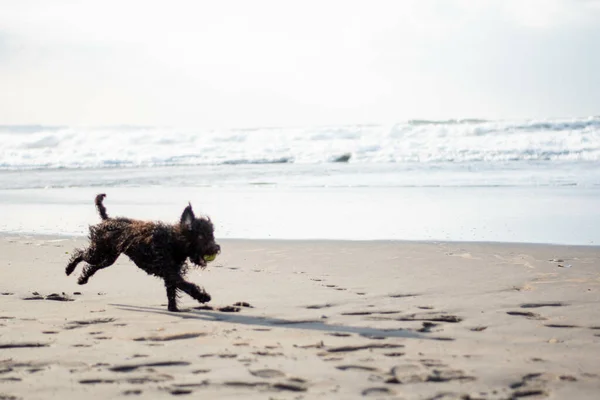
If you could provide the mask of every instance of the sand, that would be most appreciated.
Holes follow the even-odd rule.
[[[204,271],[190,271],[189,279],[205,287],[212,296],[212,310],[202,309],[189,297],[181,296],[182,313],[167,313],[165,291],[160,280],[146,275],[123,256],[115,265],[96,274],[87,285],[77,286],[75,276],[67,277],[63,271],[72,249],[86,241],[73,238],[5,236],[0,243],[0,399],[64,399],[132,397],[157,398],[182,397],[264,399],[398,398],[403,399],[515,399],[520,398],[597,399],[600,388],[600,247],[464,243],[297,241],[220,241],[224,252]]]

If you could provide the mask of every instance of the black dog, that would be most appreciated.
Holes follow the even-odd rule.
[[[211,260],[220,252],[220,246],[215,242],[213,225],[209,218],[196,218],[190,204],[186,207],[181,216],[180,223],[171,225],[157,222],[151,222],[122,218],[109,218],[103,204],[104,194],[98,194],[94,202],[103,221],[97,225],[90,227],[90,246],[86,249],[76,249],[66,268],[66,274],[70,275],[81,261],[88,263],[78,280],[78,284],[86,284],[91,276],[99,270],[108,267],[113,264],[121,253],[125,254],[140,268],[150,274],[164,279],[167,294],[169,311],[178,311],[176,299],[178,290],[182,291],[202,303],[210,301],[210,295],[203,289],[183,278],[187,258],[199,267],[206,268],[206,259]]]

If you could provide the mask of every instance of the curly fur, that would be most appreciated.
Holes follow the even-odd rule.
[[[183,211],[180,222],[176,224],[135,220],[127,218],[110,218],[103,203],[106,194],[98,194],[94,201],[103,222],[90,227],[90,245],[84,249],[76,249],[66,268],[66,274],[70,275],[81,261],[87,262],[78,280],[78,284],[85,284],[97,271],[113,264],[122,253],[126,254],[137,266],[148,273],[164,279],[168,301],[168,310],[177,312],[177,291],[182,291],[202,303],[210,301],[211,297],[205,290],[184,279],[187,260],[203,268],[207,266],[203,256],[218,254],[221,248],[214,240],[214,227],[209,218],[196,218],[190,204]]]

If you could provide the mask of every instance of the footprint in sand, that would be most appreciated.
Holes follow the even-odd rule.
[[[557,307],[568,306],[568,304],[560,302],[547,302],[545,303],[529,303],[521,304],[520,307],[523,308],[532,308],[551,307]]]
[[[308,386],[305,380],[298,378],[292,378],[285,382],[279,382],[271,385],[271,388],[282,391],[303,392],[308,391]]]
[[[479,332],[486,330],[489,327],[485,326],[479,326],[475,327],[469,328],[470,331]]]
[[[420,360],[419,360],[423,366],[430,367],[446,367],[448,366],[440,361],[442,360],[428,359],[422,359]]]
[[[62,294],[55,293],[45,296],[40,295],[38,292],[33,292],[31,296],[23,298],[21,299],[26,300],[43,300],[60,301],[64,301],[68,302],[71,301],[75,301],[63,292]]]
[[[390,294],[389,297],[394,298],[398,298],[415,297],[420,295],[418,294],[414,294],[408,293],[410,294],[401,293],[397,293],[399,294]]]
[[[208,335],[204,332],[193,332],[191,333],[187,333],[177,334],[162,336],[142,337],[134,338],[133,341],[146,341],[159,342],[179,340],[190,339]]]
[[[580,326],[575,325],[565,324],[545,324],[546,327],[557,328],[577,328]]]
[[[460,382],[476,380],[476,377],[465,375],[464,371],[446,368],[444,364],[435,363],[434,369],[429,370],[427,363],[421,363],[424,365],[412,364],[405,364],[393,367],[390,373],[391,377],[385,383],[393,383],[402,384],[424,382],[437,382],[460,381]],[[437,366],[442,364],[442,367]]]
[[[0,378],[0,382],[19,382],[23,380],[21,378],[13,377],[9,377],[5,378]],[[12,399],[9,397],[10,400],[20,400],[19,398],[15,397]],[[1,400],[1,396],[0,398]]]
[[[79,383],[87,385],[104,384],[123,383],[136,384],[159,383],[170,381],[174,379],[172,376],[165,374],[155,374],[157,375],[141,376],[128,378],[118,379],[107,379],[103,378],[93,379],[88,379],[80,380]]]
[[[193,307],[193,309],[200,310],[214,310],[214,307],[207,305],[203,305],[201,306]]]
[[[337,337],[348,337],[352,336],[351,334],[347,333],[335,332],[331,332],[333,333],[327,333],[327,335]]]
[[[523,316],[527,318],[527,319],[540,320],[545,320],[547,319],[538,314],[532,312],[516,311],[508,311],[507,313],[508,315],[517,316]]]
[[[363,390],[361,394],[366,397],[384,396],[389,395],[394,395],[395,393],[392,389],[385,387],[371,387],[373,388],[368,388],[364,390]]]
[[[285,373],[282,372],[278,370],[272,369],[261,369],[259,370],[249,371],[251,375],[258,377],[267,379],[276,378],[280,378],[285,376]]]
[[[234,381],[227,381],[222,384],[226,386],[241,388],[248,388],[269,389],[279,391],[306,392],[308,388],[304,380],[296,381],[291,379],[287,381],[270,384],[266,382],[256,382]]]
[[[217,311],[226,312],[239,312],[241,309],[239,307],[229,306],[225,306],[217,309],[219,310]]]
[[[551,375],[540,373],[531,373],[533,374],[528,374],[522,377],[520,381],[515,382],[509,386],[514,390],[512,394],[512,398],[528,397],[533,396],[548,396],[549,392],[547,388],[548,382],[554,379]]]
[[[110,384],[115,383],[115,380],[107,379],[87,379],[83,380],[80,380],[79,383],[82,384],[88,385],[101,384]]]
[[[26,348],[34,348],[47,347],[50,345],[46,343],[9,343],[7,344],[0,344],[0,349],[7,349]]]
[[[138,395],[142,394],[142,390],[126,390],[121,393],[126,396],[131,395]]]
[[[325,358],[322,358],[323,361],[342,361],[343,359],[343,357],[329,357]]]
[[[192,393],[192,390],[186,389],[174,389],[169,391],[171,395],[175,395],[173,396],[180,395],[187,395]]]
[[[21,299],[23,300],[44,300],[44,297],[38,294],[34,294],[34,295],[27,297]]]
[[[441,392],[443,393],[438,393],[432,397],[429,397],[425,400],[459,400],[470,399],[471,395],[467,394],[463,394],[448,392]],[[479,396],[475,397],[479,399]]]
[[[333,306],[333,304],[327,303],[328,304],[316,305],[311,305],[304,307],[307,309],[319,309],[328,308]]]
[[[137,377],[125,379],[124,382],[135,384],[159,383],[174,380],[173,376],[165,374],[157,374],[157,375]]]
[[[98,324],[103,324],[113,322],[115,321],[115,318],[97,318],[99,319],[86,320],[76,321],[72,321],[68,322],[66,327],[64,328],[69,330],[71,329],[75,329],[80,328],[86,326]]]
[[[285,355],[281,352],[277,352],[261,351],[252,352],[252,354],[259,356],[264,356],[273,357],[281,356]]]
[[[420,321],[437,322],[458,323],[462,321],[462,318],[454,315],[440,314],[431,314],[425,313],[423,314],[413,314],[399,317],[394,319],[400,321]]]
[[[211,370],[209,369],[196,369],[198,370],[194,370],[193,369],[192,374],[205,374],[211,372]]]
[[[380,349],[387,349],[402,348],[405,346],[400,344],[382,343],[374,343],[370,344],[350,346],[345,346],[328,348],[326,351],[329,353],[336,353],[351,352],[363,350]]]
[[[193,308],[193,309],[198,310],[204,310],[226,312],[239,312],[242,308],[236,305],[238,304],[242,304],[242,303],[243,302],[239,302],[232,306],[226,306],[220,307],[215,309],[213,306],[205,305],[194,307]],[[244,302],[243,304],[247,304],[248,305],[243,307],[253,307],[246,303]]]
[[[146,367],[152,368],[153,367],[157,367],[180,366],[187,366],[191,364],[189,362],[181,361],[166,361],[162,362],[145,363],[125,365],[115,366],[109,368],[110,371],[115,372],[128,372],[133,371],[139,368]]]
[[[256,382],[234,381],[226,381],[222,383],[224,384],[222,385],[231,387],[240,388],[255,388],[257,387],[262,388],[267,387],[270,385],[266,382]]]
[[[61,294],[53,293],[45,297],[45,300],[60,301],[75,301],[63,292],[61,296]]]
[[[341,315],[350,316],[370,315],[374,313],[370,311],[356,311],[354,312],[345,312],[341,313]]]
[[[389,357],[400,357],[405,355],[407,353],[401,352],[392,352],[388,353],[384,353],[384,356]]]
[[[336,369],[343,371],[358,371],[375,372],[379,371],[378,368],[373,367],[369,366],[357,365],[339,365],[341,366],[336,366]]]

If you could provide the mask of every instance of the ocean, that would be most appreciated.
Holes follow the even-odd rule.
[[[189,201],[198,214],[209,214],[217,226],[217,238],[487,241],[597,245],[600,241],[600,117],[563,119],[490,121],[486,120],[410,121],[388,124],[210,130],[160,127],[138,127],[0,126],[0,233],[15,234],[87,235],[87,226],[99,221],[92,202],[96,193],[107,193],[106,204],[110,215],[125,215],[136,218],[176,221]]]

